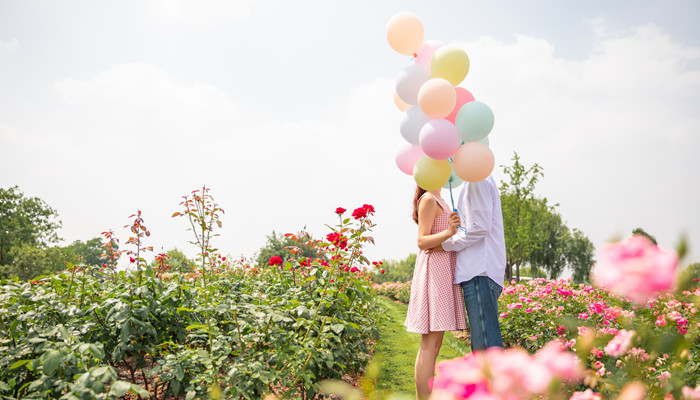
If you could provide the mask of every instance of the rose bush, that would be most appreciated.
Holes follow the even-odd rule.
[[[194,273],[167,272],[165,257],[161,257],[155,270],[143,260],[143,219],[138,213],[139,230],[127,242],[135,248],[128,249],[136,269],[114,273],[78,268],[31,282],[2,280],[0,291],[0,395],[4,398],[116,399],[130,392],[142,398],[232,398],[259,399],[272,392],[288,397],[311,398],[318,390],[318,381],[337,378],[364,368],[378,334],[377,321],[381,314],[370,288],[370,262],[362,255],[362,247],[371,241],[373,208],[363,206],[364,214],[357,219],[341,218],[330,230],[348,236],[345,244],[294,236],[295,240],[316,246],[319,257],[300,259],[291,257],[263,265],[254,265],[222,256],[210,243],[214,226],[219,226],[218,209],[205,189],[187,195],[177,216],[186,215],[193,223],[198,248],[199,265]],[[298,250],[291,246],[290,255]]]

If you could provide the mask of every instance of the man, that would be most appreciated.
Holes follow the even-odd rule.
[[[442,243],[442,249],[449,251],[457,251],[456,259],[455,284],[460,284],[463,292],[470,330],[472,351],[481,350],[494,346],[503,347],[499,321],[498,300],[503,288],[506,260],[506,255],[502,211],[499,191],[492,175],[482,181],[474,183],[465,183],[458,199],[459,212],[462,224],[458,233]]]

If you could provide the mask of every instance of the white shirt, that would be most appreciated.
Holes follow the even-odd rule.
[[[503,287],[505,271],[506,256],[503,221],[499,191],[492,176],[478,183],[465,183],[458,199],[458,211],[461,219],[461,223],[458,233],[442,243],[443,249],[449,251],[457,251],[456,259],[455,284],[468,281],[478,275],[487,276]]]

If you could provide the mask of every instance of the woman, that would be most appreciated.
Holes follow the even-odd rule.
[[[413,220],[418,224],[418,236],[417,240],[420,251],[416,261],[411,289],[411,293],[405,325],[408,331],[421,334],[421,344],[416,358],[415,369],[416,393],[418,399],[427,399],[431,393],[429,383],[434,374],[436,359],[442,343],[444,331],[466,329],[466,318],[460,286],[453,283],[456,262],[455,253],[441,250],[431,250],[456,233],[460,222],[458,213],[450,213],[449,208],[440,195],[440,189],[428,192],[417,186],[414,202]]]

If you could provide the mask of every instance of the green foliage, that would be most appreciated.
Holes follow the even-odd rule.
[[[648,238],[652,243],[656,245],[658,244],[656,238],[652,235],[648,233],[643,229],[641,227],[637,227],[639,228],[635,228],[632,232],[632,235],[640,234]]]
[[[382,260],[380,268],[386,271],[382,274],[375,271],[374,276],[375,282],[379,283],[388,282],[406,282],[412,280],[417,255],[412,253],[408,255],[405,259],[397,261],[391,260]]]
[[[543,175],[542,169],[537,163],[527,169],[521,162],[518,154],[514,153],[513,166],[502,166],[505,173],[509,178],[509,182],[501,181],[501,197],[507,257],[506,266],[506,281],[520,278],[520,268],[530,265],[529,275],[540,276],[535,272],[541,270],[546,271],[549,277],[554,279],[560,276],[565,269],[571,269],[576,282],[587,282],[590,269],[593,263],[593,245],[583,233],[576,229],[570,230],[556,209],[556,205],[550,205],[546,198],[537,198],[534,193],[535,185]]]
[[[66,250],[72,252],[76,257],[80,257],[79,262],[91,266],[100,266],[104,261],[102,255],[104,252],[101,238],[97,237],[84,242],[77,240],[68,246],[66,246]]]
[[[59,240],[55,231],[61,226],[61,222],[57,220],[59,214],[42,200],[37,197],[24,197],[26,196],[15,186],[8,189],[0,188],[0,265],[6,265],[11,263],[10,250],[14,247],[28,246],[33,247],[44,247]]]
[[[301,245],[289,235],[278,234],[273,230],[271,234],[266,236],[266,243],[261,247],[255,260],[258,265],[264,265],[269,263],[270,258],[277,256],[283,258],[290,256],[289,249],[296,247],[300,250],[295,254],[290,255],[295,258],[303,258],[310,257],[314,258],[319,256],[318,252],[313,245]],[[296,237],[304,236],[308,239],[311,239],[310,235],[304,231],[296,233]]]
[[[195,271],[196,266],[195,262],[187,257],[184,253],[176,248],[173,248],[165,253],[167,256],[167,263],[170,267],[170,271],[183,273]],[[151,267],[155,269],[158,267],[158,261],[154,259],[151,264]]]
[[[131,241],[136,248],[130,254],[140,266],[137,271],[121,271],[105,280],[89,266],[81,266],[45,279],[29,282],[2,280],[0,286],[0,398],[117,399],[129,392],[142,398],[156,395],[160,398],[226,398],[259,399],[268,393],[286,390],[283,396],[310,398],[318,391],[318,382],[327,379],[340,379],[345,373],[359,372],[365,365],[378,334],[377,321],[382,313],[370,289],[370,274],[361,270],[370,266],[359,250],[372,238],[366,235],[373,226],[367,217],[358,221],[343,220],[331,229],[348,235],[348,246],[341,248],[329,242],[316,243],[324,257],[313,259],[298,259],[287,255],[282,266],[231,264],[214,255],[206,237],[211,237],[211,219],[204,220],[204,225],[195,224],[198,248],[209,254],[200,254],[201,266],[191,273],[156,274],[152,268],[142,264],[139,253],[143,248],[136,233]],[[147,232],[140,214],[135,216],[133,227],[139,233]]]
[[[47,275],[59,272],[66,269],[75,258],[72,252],[63,247],[53,247],[43,248],[27,246],[21,247],[13,247],[8,254],[12,263],[0,267],[0,276],[15,278],[26,281],[43,275]]]

